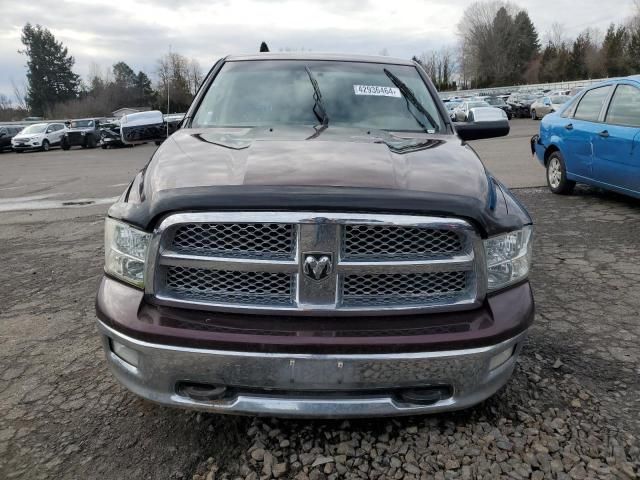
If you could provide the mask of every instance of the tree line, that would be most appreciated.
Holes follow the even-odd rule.
[[[566,81],[594,78],[623,76],[640,72],[640,0],[635,0],[636,14],[623,23],[610,25],[604,33],[594,28],[587,28],[573,39],[567,38],[561,25],[555,24],[542,40],[527,11],[510,2],[502,0],[476,1],[466,8],[457,26],[459,42],[456,47],[447,47],[415,55],[413,59],[423,66],[439,90],[453,90],[457,88],[477,88]],[[73,71],[75,60],[66,47],[44,26],[27,24],[22,29],[21,40],[24,47],[21,51],[27,58],[26,86],[13,85],[14,100],[0,93],[0,121],[19,120],[27,115],[49,117],[107,116],[122,106],[139,106],[174,112],[185,112],[204,77],[198,61],[171,51],[157,60],[154,74],[155,82],[143,71],[136,72],[124,62],[117,62],[105,71],[94,65],[86,82]],[[167,108],[167,90],[170,90],[170,104]],[[269,51],[264,41],[260,51]]]
[[[0,94],[0,121],[19,120],[28,115],[49,118],[67,118],[89,116],[110,116],[112,112],[122,107],[148,107],[166,112],[168,107],[172,113],[186,111],[203,78],[202,70],[198,61],[171,51],[157,60],[155,72],[155,84],[144,71],[135,72],[126,62],[120,61],[103,71],[95,64],[91,66],[89,75],[86,81],[73,71],[75,60],[66,47],[44,26],[27,24],[22,29],[21,41],[24,47],[21,51],[27,58],[26,86],[22,88],[14,84],[14,100]],[[168,87],[170,100],[167,105],[167,91]]]
[[[467,88],[476,88],[531,83],[545,83],[607,77],[623,76],[640,72],[640,1],[636,1],[636,14],[624,23],[610,25],[604,34],[592,27],[585,29],[574,39],[568,39],[561,24],[554,24],[542,42],[539,33],[525,10],[512,3],[498,0],[473,3],[466,9],[457,27],[460,41],[458,58],[460,83]]]

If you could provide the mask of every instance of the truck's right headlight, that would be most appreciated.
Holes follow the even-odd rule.
[[[146,258],[151,234],[138,229],[127,224],[107,217],[105,224],[105,271],[114,276],[137,287],[143,288]]]
[[[515,283],[527,277],[531,265],[532,249],[532,226],[527,226],[522,229],[493,237],[484,241],[487,265],[487,278],[489,291],[494,291]]]

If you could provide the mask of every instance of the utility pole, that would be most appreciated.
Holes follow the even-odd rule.
[[[170,111],[170,92],[171,70],[171,44],[169,44],[169,55],[167,69],[167,115],[169,115]],[[168,121],[166,122],[167,138],[169,135],[169,122]]]

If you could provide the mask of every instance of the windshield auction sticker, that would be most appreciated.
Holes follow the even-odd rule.
[[[398,88],[381,86],[363,85],[353,85],[355,95],[381,96],[394,97],[401,98],[401,94]]]

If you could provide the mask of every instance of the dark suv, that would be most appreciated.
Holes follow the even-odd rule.
[[[99,330],[112,371],[126,387],[145,398],[165,404],[220,412],[313,417],[335,417],[413,414],[466,408],[491,396],[509,380],[535,311],[528,279],[533,232],[529,215],[510,191],[494,179],[464,140],[506,135],[510,124],[499,109],[487,109],[472,122],[453,125],[429,78],[417,63],[396,58],[267,53],[226,58],[215,64],[178,129],[156,151],[109,212],[105,227],[105,270],[96,301]],[[130,115],[122,125],[123,140],[150,141],[163,132],[161,112]]]
[[[88,119],[81,119],[73,120],[69,123],[68,128],[61,142],[61,146],[63,150],[68,150],[73,146],[80,146],[83,148],[95,148],[100,143],[100,119],[90,118]]]
[[[11,139],[17,135],[23,128],[22,126],[14,125],[0,125],[0,154],[6,150],[11,150],[12,146]]]

